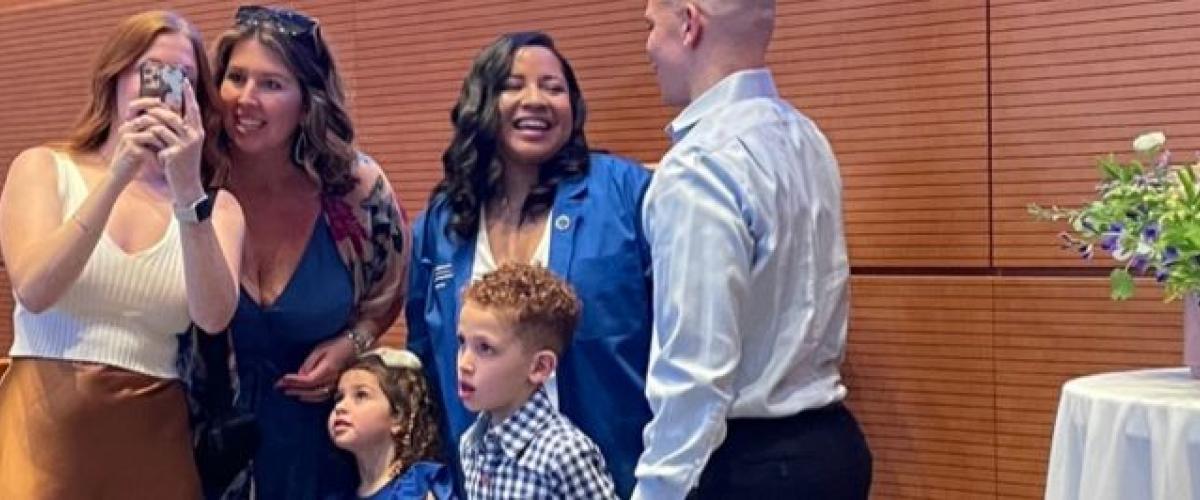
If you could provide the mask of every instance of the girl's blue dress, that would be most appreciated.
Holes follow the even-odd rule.
[[[453,492],[453,485],[449,471],[444,465],[431,462],[417,462],[408,468],[405,473],[395,478],[374,494],[365,500],[425,500],[430,492],[437,500],[452,500],[456,498]],[[352,496],[351,498],[358,499],[363,497]]]

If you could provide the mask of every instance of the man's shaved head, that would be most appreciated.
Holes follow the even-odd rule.
[[[647,49],[656,72],[667,104],[682,105],[724,77],[737,71],[765,66],[766,52],[774,30],[776,0],[648,0],[646,17],[651,26],[651,32],[648,36]]]

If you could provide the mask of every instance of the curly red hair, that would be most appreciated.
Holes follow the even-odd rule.
[[[548,348],[560,356],[570,344],[580,317],[581,305],[570,285],[545,268],[528,264],[506,263],[470,285],[464,293],[464,302],[469,301],[474,305],[494,310],[501,318],[510,322],[517,336],[526,346],[538,349]]]

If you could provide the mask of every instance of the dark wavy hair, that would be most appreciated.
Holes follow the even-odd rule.
[[[505,82],[510,75],[515,54],[521,47],[536,46],[549,49],[559,59],[567,83],[573,118],[571,134],[562,148],[539,168],[538,181],[522,206],[522,218],[544,214],[552,205],[557,185],[564,179],[587,174],[589,149],[584,132],[587,110],[574,71],[568,62],[555,47],[552,38],[538,31],[503,34],[478,54],[464,80],[458,100],[450,114],[454,132],[452,140],[443,155],[444,178],[434,189],[433,196],[444,195],[452,212],[446,232],[448,236],[456,236],[462,241],[468,241],[479,229],[481,207],[497,193],[504,167],[498,153],[497,137],[502,123],[498,103]]]
[[[159,35],[178,34],[187,38],[192,46],[197,74],[191,78],[197,102],[201,111],[205,135],[201,165],[202,179],[207,186],[216,174],[227,167],[227,159],[215,138],[222,129],[216,88],[210,74],[204,46],[199,30],[179,14],[167,11],[149,11],[134,15],[122,21],[101,47],[92,64],[90,76],[90,91],[86,106],[77,119],[66,145],[67,150],[77,153],[97,151],[108,138],[116,116],[116,88],[121,75],[130,69],[141,55],[151,47]]]
[[[232,53],[237,44],[250,39],[255,39],[279,56],[299,83],[303,93],[303,116],[293,141],[292,162],[317,179],[323,193],[340,196],[354,190],[357,180],[352,174],[352,168],[359,155],[353,145],[355,133],[345,102],[344,85],[328,46],[321,35],[318,23],[314,19],[311,31],[302,33],[290,33],[268,22],[249,24],[238,23],[219,37],[214,54],[213,66],[215,78],[220,82],[224,81]],[[229,137],[222,128],[218,144],[227,151],[232,147]],[[311,19],[301,13],[284,8],[270,8],[288,16]]]
[[[433,405],[433,397],[424,375],[420,369],[389,366],[380,355],[369,352],[360,357],[341,374],[354,370],[361,370],[375,376],[382,391],[388,399],[392,416],[400,421],[401,430],[392,436],[395,446],[395,454],[393,458],[393,474],[400,475],[415,463],[422,461],[441,461],[437,408]]]

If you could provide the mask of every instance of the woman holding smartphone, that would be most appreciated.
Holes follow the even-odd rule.
[[[335,447],[325,429],[339,372],[365,350],[394,322],[402,305],[407,258],[407,229],[381,167],[353,147],[354,131],[346,108],[341,78],[316,20],[290,9],[245,6],[238,9],[234,26],[220,37],[214,56],[214,73],[219,79],[224,111],[221,144],[228,149],[232,162],[223,184],[235,194],[245,209],[247,233],[240,278],[242,293],[230,330],[239,380],[238,407],[256,416],[261,437],[246,482],[233,484],[234,490],[252,487],[257,499],[308,500],[352,493],[358,483],[353,458]]]
[[[28,148],[12,162],[0,201],[0,248],[15,296],[13,362],[0,384],[0,498],[41,499],[86,498],[197,498],[200,492],[192,458],[185,402],[175,366],[178,334],[192,321],[211,332],[223,329],[235,312],[243,223],[240,207],[227,192],[206,192],[206,183],[220,165],[221,156],[213,141],[219,119],[214,112],[215,94],[199,32],[181,16],[157,10],[136,15],[122,22],[101,48],[91,72],[91,90],[86,107],[66,144]],[[186,74],[180,109],[169,107],[159,97],[140,97],[141,67],[172,68]]]

